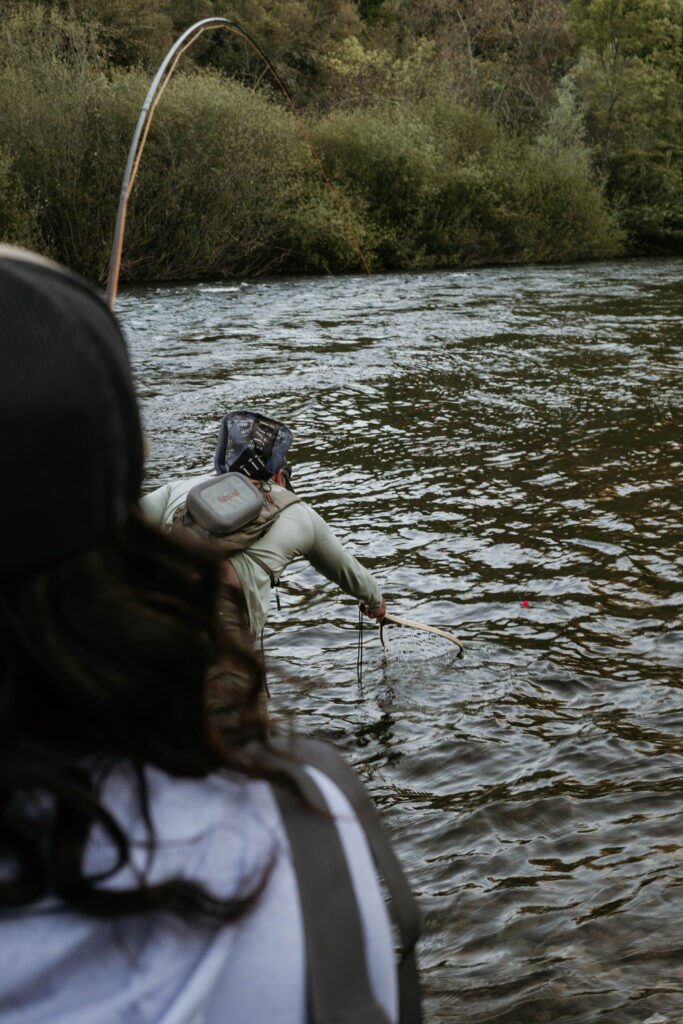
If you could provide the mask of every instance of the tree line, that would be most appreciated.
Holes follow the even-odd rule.
[[[185,27],[204,17],[224,16],[245,29],[269,57],[298,108],[355,235],[372,269],[416,269],[504,262],[561,261],[680,252],[683,239],[682,0],[333,0],[78,0],[5,0],[0,35],[0,238],[50,254],[97,282],[104,281],[127,151],[144,96],[165,53]],[[359,257],[294,117],[265,66],[241,35],[212,30],[187,51],[157,110],[130,204],[121,280],[182,279],[281,272],[358,270]]]

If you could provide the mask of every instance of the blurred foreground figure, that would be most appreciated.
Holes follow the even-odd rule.
[[[0,1018],[4,1024],[142,1022],[172,1024],[312,1024],[333,1019],[349,1024],[420,1021],[411,950],[416,936],[416,913],[402,876],[358,779],[329,747],[297,736],[264,740],[258,710],[262,669],[238,622],[229,636],[216,613],[222,585],[220,560],[210,547],[157,531],[137,514],[143,455],[139,417],[125,345],[115,318],[82,280],[30,254],[0,246],[0,421],[4,494],[0,519],[0,963]],[[232,732],[216,729],[206,712],[205,687],[209,666],[223,665],[252,680],[231,712]],[[370,847],[392,893],[403,952],[397,966],[391,929]]]

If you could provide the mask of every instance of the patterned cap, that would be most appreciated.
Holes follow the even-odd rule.
[[[267,480],[282,467],[286,460],[286,454],[293,440],[292,432],[286,425],[259,413],[243,410],[228,411],[222,419],[214,461],[216,473],[240,472],[252,479]]]

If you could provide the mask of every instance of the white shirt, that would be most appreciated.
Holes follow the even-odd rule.
[[[70,911],[54,900],[0,916],[0,1020],[5,1024],[307,1024],[304,938],[297,886],[289,847],[275,800],[268,784],[225,772],[202,780],[176,779],[154,769],[147,770],[154,827],[159,841],[148,875],[152,882],[180,875],[198,881],[224,898],[247,890],[257,882],[273,854],[275,859],[265,889],[254,908],[234,924],[198,927],[167,913],[156,912],[112,920],[93,919]],[[360,908],[372,988],[393,1023],[398,1020],[397,977],[389,919],[365,836],[346,798],[326,776],[309,767],[336,820]],[[120,770],[108,780],[103,800],[135,843],[133,860],[136,867],[146,864],[145,832],[128,772]],[[111,862],[111,852],[100,834],[92,835],[86,857],[87,868],[93,871]],[[127,867],[106,884],[111,887],[131,885],[131,871]]]

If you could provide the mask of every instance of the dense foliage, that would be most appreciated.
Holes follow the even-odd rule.
[[[245,28],[264,50],[291,92],[343,207],[348,231],[290,108],[246,39],[225,31],[209,31],[186,53],[156,113],[129,208],[121,279],[134,280],[359,268],[353,235],[373,268],[419,268],[497,262],[591,259],[621,254],[681,250],[683,180],[681,99],[683,0],[341,0],[42,0],[6,0],[0,31],[0,238],[34,246],[101,282],[106,271],[126,155],[144,96],[162,58],[178,34],[199,18],[221,14]]]

